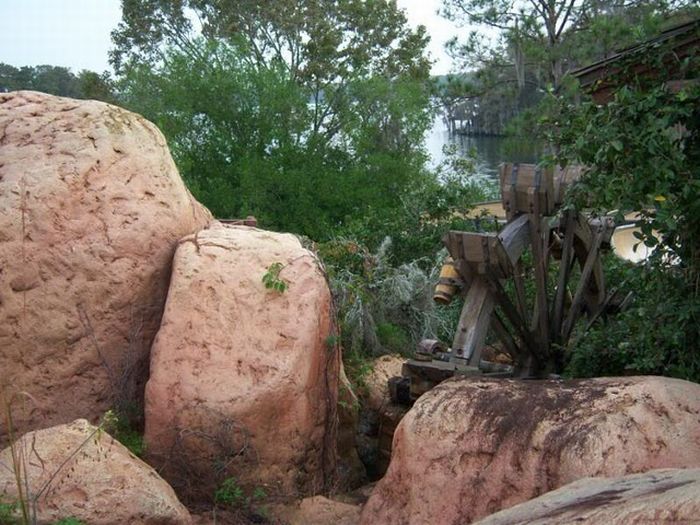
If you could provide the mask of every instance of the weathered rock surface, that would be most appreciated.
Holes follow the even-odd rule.
[[[362,397],[357,439],[359,455],[365,467],[370,480],[377,480],[383,476],[389,464],[392,437],[396,426],[407,410],[403,407],[396,406],[391,403],[388,384],[388,379],[395,376],[400,376],[403,364],[406,359],[399,355],[393,354],[380,357],[373,361],[371,370],[363,379],[365,388],[361,391]]]
[[[190,523],[190,516],[187,510],[178,500],[173,490],[155,471],[132,454],[121,444],[83,419],[74,422],[28,433],[14,444],[15,456],[22,459],[22,479],[28,488],[29,501],[36,500],[37,520],[39,524],[55,523],[59,519],[73,517],[92,525],[109,525],[117,523],[165,525]],[[18,493],[13,470],[12,452],[9,447],[0,452],[0,501],[18,501]]]
[[[82,417],[95,421],[111,404],[134,401],[142,395],[150,345],[158,327],[166,292],[171,259],[177,240],[209,223],[210,215],[188,193],[171,158],[164,139],[156,127],[138,115],[101,102],[71,100],[33,92],[0,93],[0,349],[0,384],[13,392],[28,392],[33,398],[12,408],[17,433]],[[0,428],[0,443],[6,440]]]
[[[561,525],[574,523],[585,525],[626,525],[634,523],[645,524],[687,524],[700,522],[700,469],[659,469],[644,473],[615,478],[585,478],[529,501],[499,512],[479,521],[478,525],[514,525],[526,523],[530,525]]]
[[[393,354],[380,357],[373,362],[371,371],[365,379],[366,389],[365,404],[368,409],[378,412],[384,406],[390,403],[388,384],[388,379],[395,376],[400,376],[403,364],[407,359],[399,355]]]
[[[331,336],[331,297],[324,275],[314,255],[303,248],[295,236],[215,223],[211,227],[181,241],[174,258],[172,277],[163,319],[152,349],[151,375],[146,388],[146,444],[149,457],[179,493],[195,499],[210,498],[217,483],[232,475],[244,486],[265,486],[267,492],[282,496],[315,493],[331,482],[335,467],[337,415],[336,410],[340,357]],[[284,265],[278,277],[289,285],[283,293],[264,287],[263,277],[274,262]]]
[[[386,475],[378,484],[363,511],[362,524],[390,524],[467,523],[547,492],[584,477],[611,477],[661,468],[700,467],[700,385],[674,379],[655,377],[632,377],[568,381],[530,381],[474,379],[448,380],[420,398],[396,429],[390,467]]]
[[[359,423],[360,404],[341,363],[339,376],[338,397],[338,435],[337,439],[338,447],[338,470],[340,490],[348,490],[361,486],[366,480],[366,472],[358,454],[356,435]]]
[[[360,505],[351,504],[337,501],[321,496],[314,496],[303,500],[285,516],[284,522],[290,525],[355,525],[359,522],[360,512]]]

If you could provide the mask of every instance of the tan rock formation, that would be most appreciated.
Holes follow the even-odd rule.
[[[178,500],[173,490],[155,471],[132,454],[121,444],[81,418],[71,423],[28,433],[14,444],[14,452],[22,467],[23,492],[31,512],[36,511],[37,524],[50,524],[64,518],[73,517],[92,525],[132,524],[173,525],[191,523],[188,511]],[[8,447],[0,453],[0,501],[17,502],[19,495],[14,475],[12,450]]]
[[[211,227],[181,241],[174,258],[172,277],[163,319],[152,349],[151,374],[146,390],[146,442],[148,455],[178,492],[194,499],[210,498],[217,483],[232,475],[244,486],[266,486],[266,492],[280,496],[315,493],[331,482],[335,467],[336,445],[336,410],[340,357],[331,336],[331,295],[315,255],[304,249],[295,236],[215,223]],[[278,277],[289,285],[283,293],[266,288],[262,281],[270,266],[276,263],[284,265]]]
[[[477,525],[514,525],[526,523],[530,525],[560,525],[576,523],[582,525],[675,524],[700,523],[700,469],[659,469],[644,473],[615,478],[588,478],[577,481],[529,501],[499,512],[479,521]]]
[[[192,199],[175,168],[164,139],[156,127],[138,115],[101,102],[75,100],[31,92],[0,93],[0,349],[0,385],[9,389],[8,398],[21,391],[31,394],[31,400],[12,406],[17,433],[82,417],[95,421],[110,405],[135,402],[142,396],[150,345],[159,324],[167,286],[171,258],[178,239],[210,222],[210,214]],[[5,441],[0,428],[0,443]]]
[[[353,390],[352,386],[346,375],[341,363],[339,378],[338,399],[338,469],[340,490],[346,490],[358,487],[366,481],[366,473],[357,451],[357,444],[356,435],[359,423],[359,416],[360,406],[359,401]]]
[[[333,500],[322,496],[314,496],[303,500],[284,516],[284,522],[290,525],[355,525],[359,522],[360,512],[360,505],[351,504]]]
[[[375,411],[379,411],[383,406],[390,403],[388,384],[388,379],[395,376],[401,376],[401,370],[406,358],[395,354],[378,357],[372,364],[372,370],[365,379],[366,387],[366,395],[365,403],[368,409]]]
[[[407,410],[405,407],[396,406],[391,403],[388,384],[388,379],[395,376],[400,376],[403,364],[407,359],[397,354],[393,354],[380,357],[373,361],[371,371],[363,378],[365,387],[362,393],[362,407],[360,418],[358,445],[360,456],[367,469],[369,479],[377,480],[385,473],[389,463],[393,433],[397,425]]]
[[[404,524],[467,523],[547,492],[584,477],[610,477],[669,467],[700,467],[700,385],[674,379],[655,377],[632,377],[568,381],[532,381],[473,379],[448,380],[420,398],[397,427],[389,470],[378,484],[363,511],[362,523]]]

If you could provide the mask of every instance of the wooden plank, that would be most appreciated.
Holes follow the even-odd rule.
[[[472,282],[463,307],[453,342],[452,349],[453,356],[459,359],[465,359],[478,365],[490,322],[490,318],[494,308],[494,300],[489,287],[484,279],[477,276]]]
[[[514,220],[508,223],[497,236],[511,265],[515,265],[520,258],[523,252],[528,245],[530,241],[529,219],[527,215],[520,215]]]
[[[598,229],[593,229],[590,222],[582,216],[579,216],[575,228],[575,232],[574,249],[582,271],[588,254],[592,248],[594,240],[594,232]],[[592,312],[597,305],[604,301],[605,297],[604,275],[603,274],[602,265],[599,260],[594,264],[593,273],[593,277],[583,295]],[[597,226],[605,228],[612,223],[600,222]],[[601,246],[607,236],[607,231],[604,231],[601,242]]]
[[[460,231],[450,230],[443,236],[442,241],[443,245],[447,248],[449,255],[456,261],[461,259],[462,249],[462,232]]]
[[[520,352],[516,342],[507,329],[504,322],[501,318],[498,313],[494,311],[492,315],[491,326],[498,339],[502,342],[509,355],[513,358],[514,362],[519,358]]]
[[[589,287],[589,282],[595,266],[599,261],[599,248],[604,236],[602,229],[595,233],[590,247],[572,303],[564,324],[562,332],[562,341],[568,341],[576,321],[580,315],[586,289]]]
[[[484,261],[483,257],[482,240],[486,234],[471,232],[462,232],[462,253],[461,258],[470,263],[479,263]]]
[[[516,193],[517,179],[519,168],[519,164],[503,163],[500,167],[500,183],[503,206],[506,212],[506,216],[509,221],[512,220],[516,213]],[[506,182],[506,177],[510,177],[510,181]]]
[[[468,291],[474,278],[474,275],[469,266],[464,260],[460,259],[454,262],[456,268],[458,272],[462,277],[465,283],[461,291],[461,295],[465,298],[468,293]]]
[[[546,263],[544,256],[543,242],[541,228],[541,223],[540,202],[536,194],[536,188],[529,189],[529,195],[531,199],[532,214],[530,218],[531,234],[530,232],[533,260],[533,265],[536,289],[536,316],[533,316],[537,321],[538,340],[542,354],[547,353],[549,346],[549,334],[547,286]]]
[[[530,314],[527,303],[523,275],[523,267],[522,263],[519,259],[514,266],[513,271],[513,280],[515,291],[517,309],[526,327],[530,325]]]
[[[487,276],[487,281],[490,287],[496,302],[506,316],[510,323],[518,333],[518,335],[523,342],[526,348],[532,353],[538,353],[538,348],[535,340],[525,324],[523,319],[519,314],[516,308],[506,293],[498,279],[493,276]]]
[[[515,292],[517,309],[519,313],[526,325],[529,321],[529,312],[527,306],[524,282],[522,276],[522,264],[520,259],[523,253],[530,242],[529,216],[523,213],[505,226],[499,234],[498,238],[503,248],[506,258],[506,263],[510,268],[509,274],[512,278],[515,288]]]
[[[561,336],[560,332],[564,313],[564,301],[571,268],[571,260],[573,256],[573,245],[575,229],[575,213],[570,210],[566,210],[564,220],[565,228],[561,259],[556,291],[551,316],[552,321],[551,334],[555,343],[561,343]]]

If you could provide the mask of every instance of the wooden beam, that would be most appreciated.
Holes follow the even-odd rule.
[[[488,276],[488,282],[496,302],[506,316],[510,323],[518,333],[520,338],[531,353],[537,353],[538,349],[536,342],[528,328],[524,323],[524,319],[520,315],[505,291],[498,279],[493,276]]]
[[[484,345],[494,306],[494,300],[488,285],[482,277],[475,277],[466,296],[453,342],[452,349],[453,356],[458,359],[465,359],[478,366],[482,349]]]
[[[566,210],[564,221],[564,239],[562,245],[562,255],[560,265],[556,291],[551,314],[552,323],[551,328],[551,332],[554,342],[561,343],[561,336],[560,332],[563,318],[564,308],[564,301],[566,294],[566,289],[570,274],[571,266],[571,261],[573,254],[573,247],[575,228],[575,213],[571,210]]]
[[[600,245],[604,236],[604,228],[601,228],[595,233],[584,264],[579,282],[569,311],[563,326],[562,335],[562,341],[567,341],[571,334],[574,325],[577,319],[580,315],[585,292],[589,286],[589,282],[597,261],[599,264],[599,251]]]
[[[547,353],[549,348],[549,313],[548,308],[547,285],[546,262],[544,255],[544,251],[540,217],[541,219],[540,200],[537,194],[538,188],[531,188],[528,193],[532,211],[530,218],[530,225],[531,231],[530,236],[532,249],[534,274],[535,278],[536,292],[537,329],[540,352],[543,355]]]
[[[519,359],[520,352],[516,342],[507,329],[504,322],[495,310],[492,315],[491,327],[496,335],[503,344],[506,350],[515,362]]]
[[[529,221],[527,214],[522,214],[507,224],[497,236],[511,265],[515,265],[520,258],[523,252],[528,245],[530,240]]]

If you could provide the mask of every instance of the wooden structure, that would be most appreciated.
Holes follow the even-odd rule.
[[[433,340],[422,343],[416,358],[404,364],[403,377],[389,383],[395,399],[413,400],[439,382],[454,374],[486,374],[502,376],[541,377],[554,372],[579,320],[586,315],[589,323],[619,302],[616,294],[606,294],[600,252],[609,248],[614,226],[611,218],[590,218],[573,210],[560,210],[566,188],[581,175],[581,167],[546,169],[526,164],[502,164],[500,174],[502,201],[508,221],[498,233],[449,231],[443,239],[450,256],[436,291],[436,300],[444,303],[457,294],[464,296],[465,300],[451,349],[446,349]],[[512,361],[512,367],[483,361],[481,357],[489,330]]]
[[[662,73],[666,78],[666,84],[672,92],[676,92],[689,83],[698,83],[700,79],[680,79],[676,77],[680,70],[679,66],[686,57],[700,55],[700,18],[669,28],[656,37],[618,52],[602,60],[572,72],[573,76],[578,79],[582,89],[590,93],[597,104],[604,104],[610,101],[617,89],[627,84],[634,78],[658,78]],[[659,64],[651,64],[648,60],[650,53],[657,53],[659,49],[665,50],[665,58],[663,62],[664,72],[658,71]]]

